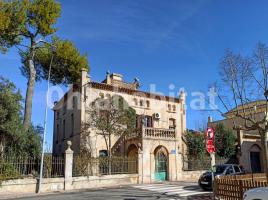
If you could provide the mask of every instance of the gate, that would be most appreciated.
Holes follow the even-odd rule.
[[[167,180],[167,157],[161,149],[158,151],[157,152],[155,156],[155,180],[158,181],[163,181]]]

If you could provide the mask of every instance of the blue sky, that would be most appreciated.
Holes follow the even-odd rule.
[[[207,90],[209,83],[219,79],[218,72],[218,63],[227,48],[244,53],[251,53],[257,42],[261,41],[268,44],[268,2],[263,0],[256,1],[244,0],[225,1],[213,0],[171,0],[167,1],[157,0],[70,0],[62,2],[62,14],[56,26],[58,30],[57,35],[63,38],[72,40],[82,53],[87,53],[91,68],[90,74],[93,80],[100,81],[104,78],[106,70],[123,74],[126,81],[132,81],[134,77],[139,77],[142,84],[142,90],[148,90],[150,84],[157,84],[157,91],[168,94],[170,84],[175,84],[175,90],[184,87],[188,94],[187,100],[188,104],[191,99],[191,92]],[[8,54],[0,55],[0,75],[8,78],[13,81],[25,97],[26,85],[26,80],[19,71],[20,59],[15,49],[11,49]],[[33,106],[33,124],[43,124],[46,81],[36,84]],[[187,109],[187,128],[198,128],[207,118],[208,113]],[[51,110],[49,114],[48,143],[51,144],[53,121],[53,114]]]

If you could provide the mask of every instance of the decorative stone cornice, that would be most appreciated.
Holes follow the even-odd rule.
[[[170,102],[181,103],[181,99],[180,98],[176,98],[168,96],[164,96],[162,95],[151,93],[142,91],[130,89],[129,88],[117,87],[112,85],[101,83],[94,82],[90,82],[89,84],[88,82],[89,87],[102,90],[108,91],[112,91],[116,92],[123,93],[135,96],[140,96],[153,99],[166,101]]]

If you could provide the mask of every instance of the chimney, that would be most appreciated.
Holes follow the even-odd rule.
[[[123,81],[123,76],[120,74],[116,73],[112,73],[110,76],[112,80]]]
[[[179,95],[179,97],[184,104],[185,104],[186,96],[185,92],[183,91],[181,91]]]
[[[213,121],[213,119],[210,115],[208,118],[208,123],[212,123]]]

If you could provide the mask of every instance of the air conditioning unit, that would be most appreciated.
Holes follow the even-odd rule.
[[[155,119],[160,119],[161,117],[160,113],[155,113],[154,116]]]

